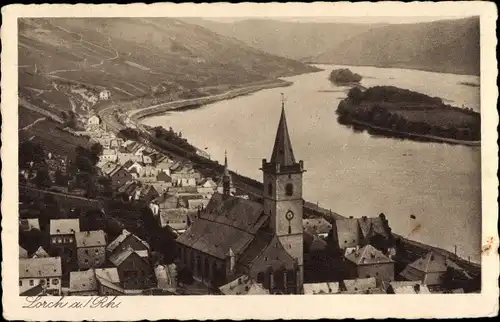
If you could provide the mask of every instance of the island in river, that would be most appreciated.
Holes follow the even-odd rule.
[[[392,86],[376,86],[363,90],[355,86],[348,93],[348,97],[340,102],[337,109],[338,120],[340,124],[352,125],[357,129],[367,129],[372,133],[386,136],[407,138],[417,140],[472,145],[480,145],[480,132],[481,127],[480,114],[469,108],[460,108],[445,104],[441,98],[428,96],[420,93]]]
[[[356,73],[354,73],[350,70],[346,68],[342,68],[338,69],[335,69],[330,73],[329,78],[330,81],[338,85],[347,85],[358,84],[362,80],[362,76]]]

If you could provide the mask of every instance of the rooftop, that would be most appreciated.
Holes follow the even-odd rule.
[[[381,263],[393,263],[393,261],[381,252],[371,245],[367,245],[362,248],[358,250],[355,250],[351,253],[346,255],[345,258],[350,261],[358,265],[380,264]]]
[[[70,272],[70,292],[96,291],[97,291],[97,282],[95,274],[93,270],[94,269],[90,269],[85,271],[76,271]]]
[[[303,285],[304,289],[304,293],[305,295],[326,294],[336,294],[340,293],[340,283],[338,282],[322,282],[320,283],[307,283]]]
[[[62,276],[61,263],[61,257],[46,257],[44,258],[19,258],[19,277],[22,278],[53,277]]]
[[[98,230],[96,231],[89,231],[79,232],[75,233],[76,247],[80,248],[81,247],[85,247],[106,246],[105,234],[103,230]]]
[[[59,235],[72,234],[80,231],[80,226],[79,219],[51,219],[50,222],[50,235]]]

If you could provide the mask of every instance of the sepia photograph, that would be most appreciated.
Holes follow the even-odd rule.
[[[484,170],[484,141],[487,134],[496,147],[496,123],[485,130],[485,108],[497,120],[496,91],[490,105],[484,105],[484,87],[495,83],[483,84],[481,15],[468,10],[439,15],[372,15],[297,14],[281,16],[279,11],[263,11],[247,16],[241,8],[235,16],[192,14],[174,16],[107,16],[103,7],[103,16],[28,15],[15,18],[16,83],[10,84],[18,99],[8,107],[17,119],[17,149],[7,155],[3,146],[2,161],[17,154],[17,173],[10,171],[18,197],[11,219],[19,223],[8,247],[18,254],[18,290],[11,290],[27,308],[49,307],[51,299],[88,301],[98,307],[111,307],[127,296],[143,297],[184,296],[231,296],[262,295],[265,302],[274,295],[334,295],[320,301],[337,301],[345,295],[384,295],[390,299],[402,294],[429,296],[447,294],[452,298],[484,292],[483,256],[491,251],[497,266],[497,235],[484,238]]]

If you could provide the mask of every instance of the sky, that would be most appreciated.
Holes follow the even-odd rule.
[[[222,22],[231,22],[249,19],[268,19],[295,22],[326,22],[349,23],[387,23],[391,24],[412,23],[427,22],[440,20],[457,19],[465,18],[468,16],[423,16],[419,17],[417,16],[413,17],[397,16],[379,17],[371,16],[349,17],[333,17],[328,17],[223,17],[219,18],[215,17],[204,17],[204,19]]]

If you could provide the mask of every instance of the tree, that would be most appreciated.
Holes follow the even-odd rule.
[[[356,87],[351,88],[348,93],[348,98],[352,100],[354,104],[359,104],[363,99],[363,93],[360,88]]]
[[[83,155],[77,155],[75,158],[75,164],[77,168],[80,172],[92,173],[94,169],[94,167],[92,161],[87,157]]]
[[[60,186],[67,186],[68,184],[68,179],[66,175],[64,175],[60,169],[57,169],[55,173],[55,183]]]
[[[52,186],[52,182],[47,168],[45,167],[40,167],[42,168],[38,169],[37,174],[35,178],[35,183],[38,188],[48,188]]]
[[[98,142],[96,143],[94,143],[91,147],[91,149],[90,149],[94,156],[98,156],[97,157],[101,155],[104,149],[102,145]]]
[[[19,148],[19,166],[24,169],[29,168],[29,164],[32,162],[35,164],[40,164],[45,162],[45,152],[41,144],[30,141],[25,141],[20,143]]]

